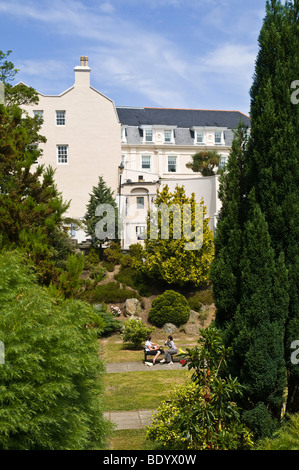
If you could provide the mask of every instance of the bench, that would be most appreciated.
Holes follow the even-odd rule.
[[[144,348],[144,362],[147,362],[147,356],[151,356],[152,358],[156,355],[154,354],[149,354],[151,353]],[[178,355],[173,355],[172,357],[172,361],[175,362],[179,362],[180,360],[180,358],[176,356]],[[158,355],[158,360],[155,362],[158,363],[163,358],[163,354],[162,353],[159,357]]]

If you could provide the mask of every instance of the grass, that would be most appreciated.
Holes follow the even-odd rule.
[[[146,439],[146,429],[134,430],[130,429],[128,430],[120,430],[116,431],[111,441],[110,442],[110,446],[109,450],[156,450],[162,448],[155,443]]]
[[[104,411],[130,411],[143,409],[154,410],[158,408],[162,401],[166,399],[171,390],[177,385],[185,383],[191,374],[186,367],[178,370],[158,370],[159,365],[157,363],[155,371],[152,366],[141,372],[113,373],[104,375]],[[143,348],[136,350],[132,349],[131,345],[124,343],[120,334],[118,333],[106,338],[100,338],[99,342],[100,346],[100,354],[105,363],[118,362],[142,362],[144,357]],[[138,430],[115,430],[109,444],[109,450],[157,450],[161,449],[157,443],[146,440],[146,428]],[[188,337],[183,333],[178,331],[175,335],[175,341],[178,347],[193,347],[197,342],[196,338]],[[167,335],[162,331],[158,329],[152,333],[153,341],[163,345]]]
[[[130,411],[144,409],[156,409],[174,387],[175,385],[184,384],[190,375],[188,369],[182,368],[181,370],[159,371],[152,371],[138,372],[106,374],[104,380],[105,387],[104,402],[105,411]]]

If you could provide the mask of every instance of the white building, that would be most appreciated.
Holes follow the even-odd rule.
[[[43,146],[42,164],[49,165],[56,169],[56,183],[66,201],[71,201],[68,216],[79,219],[84,216],[92,187],[97,185],[99,176],[103,176],[104,181],[114,192],[118,202],[124,229],[123,236],[123,249],[141,239],[146,225],[147,210],[152,207],[157,188],[166,183],[172,191],[177,184],[184,185],[188,195],[194,192],[199,203],[203,196],[212,227],[216,226],[216,219],[220,206],[218,196],[218,176],[203,177],[185,166],[200,149],[215,150],[221,155],[221,165],[224,165],[229,155],[234,130],[241,120],[250,127],[250,118],[237,111],[226,111],[127,107],[115,106],[113,102],[90,85],[90,70],[87,57],[81,57],[81,65],[74,68],[75,77],[74,84],[71,88],[56,96],[49,96],[39,93],[39,106],[24,107],[28,112],[41,114],[44,121],[41,132],[48,140]],[[86,233],[78,232],[73,235],[79,242],[86,238]]]

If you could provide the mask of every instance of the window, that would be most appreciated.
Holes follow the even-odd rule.
[[[167,143],[171,143],[172,141],[172,131],[170,130],[164,130],[164,142]]]
[[[204,132],[202,131],[196,131],[196,143],[199,144],[203,144],[204,142]]]
[[[141,160],[141,165],[142,169],[149,169],[151,168],[150,155],[142,155],[141,159],[142,161]]]
[[[56,111],[56,122],[57,126],[64,126],[65,124],[65,111]]]
[[[215,140],[215,144],[221,144],[222,142],[222,132],[220,131],[215,131],[215,137],[214,135]]]
[[[39,119],[43,119],[43,110],[35,110],[33,111],[34,117],[38,117]]]
[[[127,141],[126,129],[127,128],[123,127],[121,129],[121,141],[124,143],[128,142]]]
[[[145,142],[153,142],[153,130],[151,129],[145,129]]]
[[[66,145],[58,145],[57,148],[57,163],[60,164],[67,164],[68,162],[68,146]]]
[[[175,156],[169,156],[168,159],[168,172],[176,172],[177,170],[177,157]]]
[[[138,198],[137,196],[137,209],[144,209],[144,198],[143,196],[139,196]]]
[[[221,156],[220,158],[219,165],[219,169],[220,169],[224,168],[227,162],[227,157],[225,156]]]
[[[137,226],[135,227],[136,231],[136,235],[137,239],[142,240],[144,239],[145,231],[145,226]]]

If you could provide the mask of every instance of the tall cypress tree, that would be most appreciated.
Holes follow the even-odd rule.
[[[292,90],[291,85],[299,76],[298,61],[298,1],[282,3],[277,0],[273,0],[266,3],[266,15],[259,39],[260,48],[256,63],[256,70],[251,91],[251,133],[246,147],[236,153],[234,145],[231,154],[232,159],[222,184],[220,194],[223,204],[216,233],[216,251],[212,271],[218,325],[222,327],[227,342],[234,345],[234,358],[231,364],[231,370],[247,388],[248,400],[244,405],[246,410],[243,416],[259,436],[265,435],[274,429],[275,420],[280,418],[285,382],[288,378],[288,411],[297,411],[299,407],[298,385],[299,381],[299,368],[290,363],[291,354],[290,343],[299,338],[299,283],[298,236],[299,224],[298,107],[294,106],[291,99]]]
[[[292,90],[291,85],[299,76],[299,1],[287,1],[284,5],[278,0],[267,1],[266,15],[259,39],[260,48],[257,59],[254,80],[251,90],[251,112],[252,124],[248,155],[248,184],[256,189],[255,195],[268,224],[272,244],[277,259],[283,251],[289,274],[289,289],[290,301],[286,329],[285,357],[288,362],[288,411],[299,411],[299,370],[290,361],[290,344],[299,338],[299,178],[299,105],[294,105],[291,98]]]
[[[248,129],[241,121],[235,132],[229,159],[225,171],[220,174],[219,198],[222,204],[220,211],[214,240],[215,244],[215,258],[211,267],[211,279],[213,286],[214,297],[217,310],[216,322],[218,326],[223,327],[227,321],[233,317],[240,300],[240,261],[242,242],[242,232],[246,213],[243,204],[245,193],[245,180],[244,180],[246,161],[245,154],[248,138]]]
[[[233,346],[234,356],[231,365],[231,369],[246,389],[242,406],[244,410],[244,419],[258,437],[264,437],[273,431],[280,419],[286,384],[286,369],[284,357],[284,326],[287,315],[289,299],[287,288],[288,284],[287,273],[284,263],[284,255],[280,256],[279,261],[275,262],[275,254],[272,248],[267,224],[258,204],[256,203],[253,190],[249,197],[249,205],[248,220],[245,224],[242,239],[242,251],[240,259],[240,300],[234,318],[226,332],[226,339]]]

